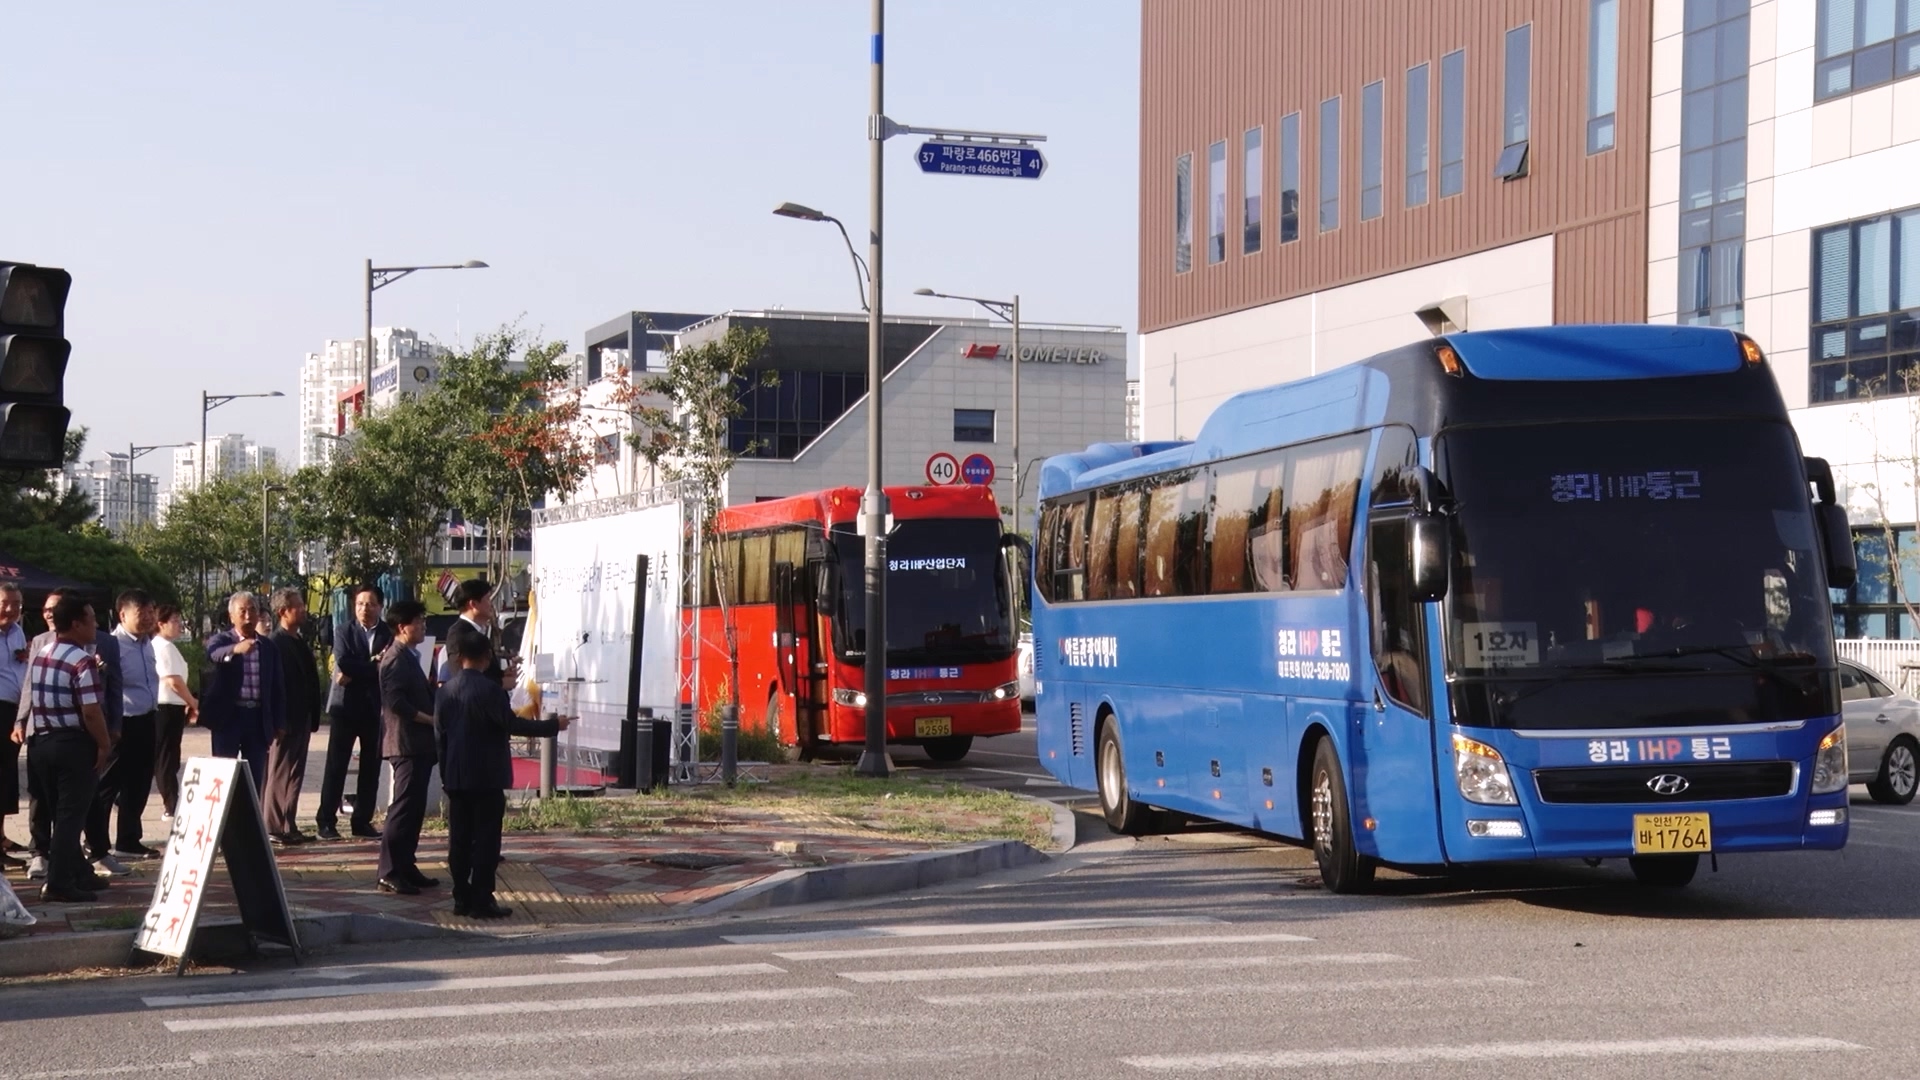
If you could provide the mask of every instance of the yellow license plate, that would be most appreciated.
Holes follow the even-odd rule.
[[[1633,849],[1636,854],[1698,853],[1711,851],[1711,837],[1710,816],[1705,813],[1674,813],[1670,814],[1633,814]]]
[[[946,737],[952,734],[950,717],[930,717],[915,719],[915,736],[920,738],[941,737]]]

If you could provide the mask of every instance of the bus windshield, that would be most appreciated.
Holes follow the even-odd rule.
[[[992,662],[1008,658],[1014,651],[1010,598],[1003,567],[999,523],[992,519],[911,519],[899,522],[888,538],[887,610],[890,666]],[[837,529],[840,609],[835,620],[835,646],[844,661],[863,662],[866,648],[865,618],[864,539]]]
[[[1795,441],[1785,424],[1755,420],[1602,421],[1598,422],[1455,430],[1441,437],[1442,474],[1454,500],[1454,561],[1449,594],[1448,669],[1455,676],[1511,679],[1743,671],[1750,687],[1757,669],[1827,670],[1833,666],[1830,618],[1816,535]]]

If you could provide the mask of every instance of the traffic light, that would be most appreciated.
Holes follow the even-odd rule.
[[[63,405],[63,379],[72,346],[64,337],[64,309],[72,279],[65,270],[0,260],[0,468],[58,468],[64,464],[66,433],[71,413]]]

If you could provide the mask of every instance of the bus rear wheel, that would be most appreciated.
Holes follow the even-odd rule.
[[[1097,783],[1103,815],[1111,830],[1124,835],[1141,836],[1153,832],[1159,816],[1154,809],[1133,800],[1128,791],[1124,759],[1117,718],[1110,717],[1101,728],[1097,749]]]
[[[1330,738],[1322,738],[1316,746],[1311,774],[1310,805],[1313,847],[1323,884],[1330,892],[1343,894],[1363,891],[1371,885],[1375,874],[1375,864],[1359,853],[1354,841],[1344,779],[1336,751]]]
[[[969,753],[973,740],[973,735],[957,735],[928,739],[923,742],[923,749],[931,760],[940,763],[953,763],[961,761]]]
[[[1644,885],[1657,887],[1676,888],[1683,887],[1690,883],[1697,871],[1699,860],[1698,854],[1635,856],[1628,858],[1629,865],[1637,880]]]

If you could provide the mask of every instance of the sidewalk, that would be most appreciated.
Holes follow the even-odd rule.
[[[296,918],[315,915],[373,916],[415,924],[421,936],[448,930],[519,935],[547,928],[623,922],[650,917],[685,915],[789,871],[898,860],[935,851],[965,852],[972,848],[874,836],[862,823],[818,813],[772,812],[750,804],[705,806],[703,817],[668,818],[643,830],[587,833],[507,831],[497,898],[514,910],[510,919],[484,921],[455,916],[447,885],[445,831],[423,834],[418,865],[444,884],[412,897],[379,893],[376,887],[377,840],[356,839],[275,849],[286,893]],[[21,869],[5,876],[39,921],[28,933],[0,943],[7,951],[25,942],[91,931],[129,932],[145,912],[161,861],[126,861],[134,876],[116,879],[95,904],[43,904]],[[325,753],[325,729],[313,737],[299,827],[312,834]],[[219,862],[201,912],[202,926],[238,917],[223,860]],[[147,844],[158,847],[168,831],[156,793],[144,819]],[[207,754],[207,734],[190,728],[184,756]],[[6,819],[7,836],[24,843],[27,824],[23,815]],[[1025,844],[1008,844],[1026,853],[1014,862],[1037,856]],[[945,872],[935,877],[963,876],[981,870]],[[517,790],[509,799],[515,805],[530,793]],[[907,888],[921,881],[907,880],[891,888]]]

